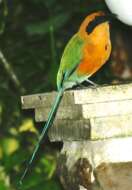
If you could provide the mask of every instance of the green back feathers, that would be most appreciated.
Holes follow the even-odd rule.
[[[76,68],[80,63],[83,57],[83,52],[82,50],[84,45],[84,41],[77,35],[79,34],[75,34],[71,39],[67,45],[64,51],[63,55],[61,59],[60,67],[57,75],[57,83],[58,91],[62,86],[63,88],[63,83],[67,80],[68,80],[69,77]],[[67,88],[69,87],[65,87],[65,89]]]

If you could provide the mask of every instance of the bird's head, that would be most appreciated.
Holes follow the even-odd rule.
[[[84,39],[85,40],[89,39],[98,41],[101,37],[107,35],[105,34],[109,34],[109,26],[110,14],[109,16],[104,13],[105,12],[100,11],[98,12],[96,12],[91,14],[86,17],[82,23],[78,32],[80,37]]]

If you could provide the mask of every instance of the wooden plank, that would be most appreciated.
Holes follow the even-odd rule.
[[[117,101],[128,100],[132,99],[132,83],[128,83],[130,84],[115,85],[105,86],[98,87],[97,89],[93,89],[91,88],[82,90],[74,91],[74,96],[75,104],[89,104],[93,103],[104,102]]]
[[[72,106],[67,106],[65,107],[61,106],[59,107],[56,115],[56,119],[74,119],[74,120],[82,118],[82,106],[80,105],[76,105]],[[48,120],[47,119],[51,108],[47,108],[39,107],[40,108],[36,108],[35,111],[35,120],[39,122],[44,121]]]
[[[32,109],[40,107],[51,107],[54,101],[57,94],[57,92],[53,91],[49,93],[38,94],[23,96],[21,97],[22,109]],[[70,105],[74,104],[74,96],[73,91],[66,91],[68,92],[64,92],[64,95],[62,99],[61,103],[62,107],[64,105]]]
[[[90,121],[88,120],[57,120],[54,122],[54,126],[51,127],[48,133],[49,137],[51,141],[62,141],[66,140],[67,141],[71,141],[75,140],[76,141],[89,140],[90,138]]]
[[[90,123],[91,129],[90,127],[91,135],[92,136],[90,136],[92,140],[103,139],[111,138],[122,137],[127,137],[132,136],[132,115],[128,115],[130,114],[126,115],[122,115],[109,117],[92,118],[90,119]]]
[[[106,117],[110,116],[119,115],[132,114],[132,100],[127,100],[123,101],[115,101],[111,102],[99,103],[88,104],[82,105],[82,108],[83,114],[82,114],[84,119],[98,117]]]
[[[124,101],[117,101],[113,102],[97,103],[92,104],[78,105],[60,106],[58,110],[56,115],[56,119],[75,119],[73,120],[80,119],[87,119],[101,117],[109,117],[117,115],[123,115],[132,114],[132,100],[128,100]],[[35,120],[39,122],[42,121],[46,121],[48,117],[49,112],[51,108],[47,108],[39,107],[35,109]]]
[[[72,141],[91,140],[100,140],[112,138],[121,137],[127,137],[132,136],[132,119],[131,115],[126,115],[124,116],[118,116],[106,117],[96,118],[77,120],[55,120],[54,125],[50,128],[49,132],[49,136],[51,141],[63,141],[67,140],[68,141]]]
[[[70,90],[65,92],[63,97],[62,100],[61,105],[65,106],[69,105],[80,104],[89,104],[101,102],[118,101],[124,100],[128,100],[132,99],[132,83],[128,84],[118,85],[102,86],[101,86],[96,89],[90,88],[78,90]],[[46,93],[33,95],[23,96],[21,97],[22,107],[24,109],[29,109],[37,107],[51,107],[51,105],[52,105],[56,95],[56,92],[49,92],[51,93]]]

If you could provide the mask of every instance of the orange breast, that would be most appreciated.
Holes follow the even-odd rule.
[[[111,45],[110,40],[105,40],[104,42],[97,44],[96,45],[87,43],[84,48],[83,52],[84,56],[82,57],[84,57],[77,69],[77,74],[80,75],[85,75],[90,76],[100,69],[100,68],[108,59],[110,55],[111,51]]]

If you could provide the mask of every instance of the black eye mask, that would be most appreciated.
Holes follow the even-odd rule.
[[[105,15],[97,16],[94,18],[95,19],[91,21],[88,25],[86,29],[86,32],[89,34],[93,31],[96,26],[105,22],[111,21],[113,18],[116,18],[116,15],[112,14],[107,14]]]

